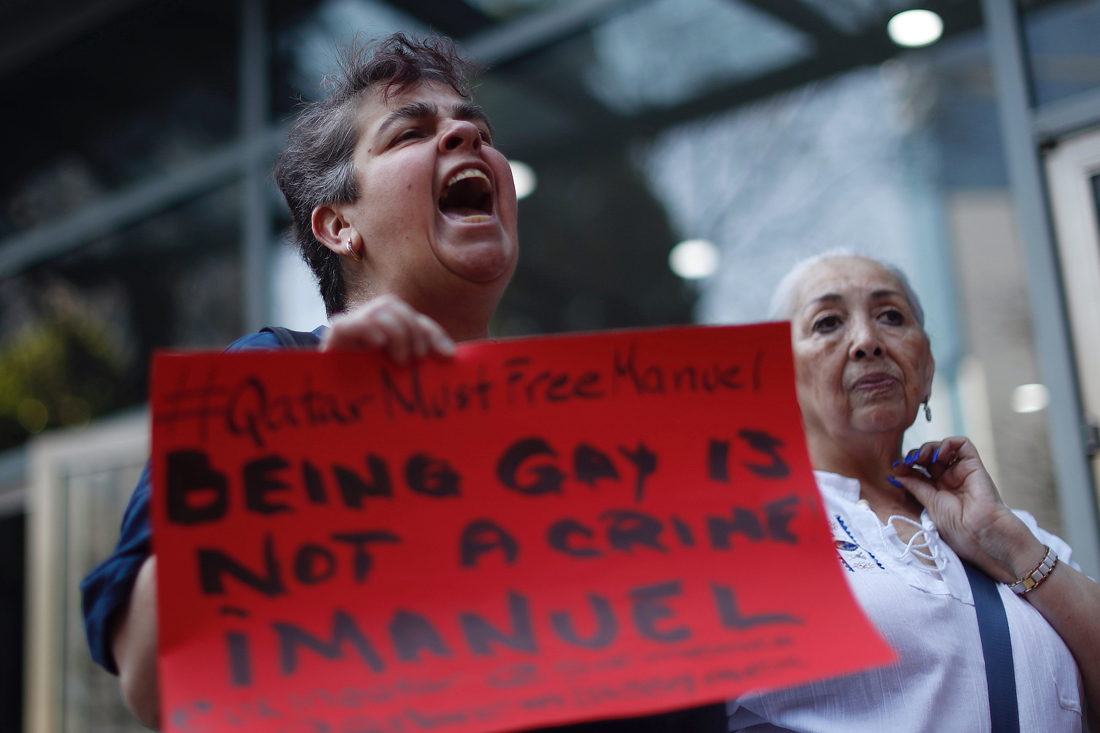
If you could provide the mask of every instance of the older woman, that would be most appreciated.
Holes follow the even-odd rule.
[[[971,442],[953,436],[901,456],[902,437],[930,395],[934,366],[920,305],[903,274],[871,258],[828,254],[800,265],[780,284],[772,314],[791,320],[798,393],[809,449],[846,578],[863,609],[900,655],[897,665],[792,689],[746,697],[729,704],[731,731],[989,731],[991,716],[985,664],[975,605],[980,575],[972,592],[963,560],[995,579],[1010,631],[1019,727],[1023,731],[1081,731],[1083,710],[1100,711],[1100,587],[1073,568],[1067,544],[1038,527],[1031,515],[1006,508]],[[994,704],[993,715],[1001,717],[1011,702]]]

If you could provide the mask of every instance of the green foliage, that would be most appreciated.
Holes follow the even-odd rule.
[[[117,409],[118,398],[125,392],[125,364],[119,349],[106,325],[88,313],[74,308],[53,308],[53,312],[26,326],[0,350],[0,450],[22,443],[32,434],[54,427],[84,425],[91,419]]]

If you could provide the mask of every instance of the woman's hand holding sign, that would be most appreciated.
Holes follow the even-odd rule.
[[[447,359],[454,355],[455,343],[434,320],[416,311],[397,295],[384,294],[347,313],[334,317],[322,350],[358,350],[381,351],[397,364],[430,357]],[[144,562],[135,581],[129,603],[113,621],[111,633],[111,653],[119,670],[122,695],[128,706],[143,725],[155,729],[160,729],[157,664],[156,555],[151,555]]]
[[[322,346],[323,350],[365,349],[383,351],[396,363],[405,364],[412,358],[424,358],[430,356],[446,359],[455,353],[454,342],[437,322],[425,315],[416,311],[397,295],[384,294],[347,313],[336,316],[331,320],[331,328]]]

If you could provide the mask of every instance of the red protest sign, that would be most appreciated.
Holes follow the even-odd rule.
[[[850,597],[819,502],[803,440],[786,324],[660,330],[476,344],[462,347],[453,362],[398,367],[373,354],[266,353],[159,355],[153,368],[154,527],[157,556],[163,725],[167,731],[495,731],[561,721],[641,714],[725,699],[749,690],[801,683],[889,662],[894,657]]]

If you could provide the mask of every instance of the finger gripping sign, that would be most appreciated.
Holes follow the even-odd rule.
[[[498,731],[576,720],[642,715],[856,671],[894,660],[849,594],[818,499],[802,435],[786,324],[672,329],[465,345],[453,360],[400,367],[369,353],[158,354],[153,379],[154,540],[158,559],[159,659],[164,729],[181,732],[382,733]]]

